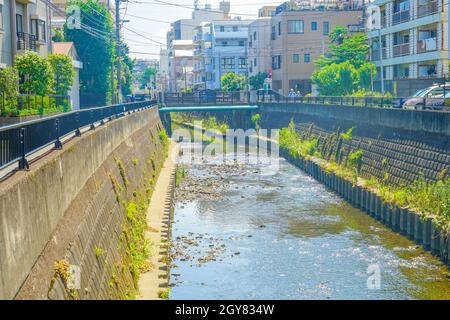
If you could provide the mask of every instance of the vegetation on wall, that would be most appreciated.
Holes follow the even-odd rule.
[[[365,187],[377,192],[382,199],[388,203],[402,207],[407,207],[418,213],[424,218],[430,218],[446,238],[450,236],[450,178],[445,170],[442,172],[437,182],[427,181],[422,175],[412,183],[399,185],[389,185],[386,180],[376,178],[372,176],[370,179],[364,179],[360,174],[360,168],[362,164],[364,153],[362,150],[357,149],[349,153],[346,159],[339,160],[339,157],[329,157],[319,151],[317,147],[317,140],[311,132],[303,134],[296,130],[295,124],[291,121],[288,127],[284,128],[280,131],[279,140],[280,147],[288,151],[291,157],[298,159],[300,157],[308,159],[321,159],[320,164],[327,172],[332,172],[354,183],[360,183]],[[339,136],[344,139],[352,139],[353,128]],[[339,140],[336,138],[331,140],[336,146],[340,145]]]

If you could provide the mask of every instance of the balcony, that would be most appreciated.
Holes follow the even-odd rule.
[[[410,21],[410,11],[408,10],[402,10],[404,11],[399,11],[394,13],[392,16],[392,24],[395,25],[406,22]]]
[[[28,50],[37,52],[37,36],[35,35],[30,34],[22,32],[18,32],[17,35],[17,50],[22,51]]]
[[[371,53],[371,57],[372,61],[379,61],[380,59],[380,54],[379,49],[372,49]],[[387,52],[385,47],[382,48],[383,59],[387,59]]]
[[[439,1],[432,1],[425,4],[418,4],[417,9],[417,17],[419,18],[437,13],[439,9],[438,2]]]
[[[402,44],[394,45],[393,48],[393,57],[397,57],[409,55],[410,53],[410,48],[409,43],[404,43]]]
[[[438,43],[437,38],[433,37],[435,38],[430,38],[422,40],[419,40],[417,43],[417,53],[424,53],[428,52],[435,51],[438,49]]]

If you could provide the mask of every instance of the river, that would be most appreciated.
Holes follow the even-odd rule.
[[[171,299],[450,299],[450,278],[448,270],[440,261],[408,239],[391,231],[363,212],[354,208],[322,185],[283,159],[279,159],[279,167],[276,171],[261,164],[227,165],[214,165],[203,163],[189,164],[188,156],[180,157],[189,174],[177,189],[172,231],[173,249],[171,276]]]

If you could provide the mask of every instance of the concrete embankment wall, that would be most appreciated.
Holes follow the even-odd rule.
[[[151,193],[153,180],[160,168],[163,155],[161,142],[158,135],[162,128],[157,109],[152,108],[117,119],[66,144],[62,151],[54,151],[31,166],[31,172],[19,172],[0,185],[0,299],[32,299],[101,298],[123,298],[131,294],[134,279],[127,264],[127,239],[123,237],[123,229],[127,219],[126,205],[133,199],[143,199]],[[79,290],[68,290],[66,276],[70,276],[63,261],[75,267],[75,277],[80,276]]]
[[[296,166],[300,168],[343,198],[356,208],[358,208],[366,212],[374,218],[389,227],[394,231],[398,232],[419,244],[446,263],[450,268],[450,241],[443,236],[437,229],[431,219],[423,219],[417,214],[405,208],[401,208],[397,206],[387,203],[378,195],[372,191],[361,187],[331,172],[327,172],[318,164],[313,161],[302,158],[293,158],[286,149],[280,149],[280,155]]]
[[[337,157],[337,161],[343,161],[350,152],[357,150],[364,151],[361,173],[367,178],[373,176],[393,184],[409,183],[418,178],[422,172],[426,179],[435,181],[445,170],[450,171],[450,113],[429,112],[373,108],[320,105],[280,104],[266,104],[260,106],[262,128],[280,128],[287,127],[290,121],[294,121],[299,131],[304,135],[314,136],[319,139],[318,149],[326,159]],[[347,141],[341,138],[341,134],[349,130],[354,127],[352,140]]]

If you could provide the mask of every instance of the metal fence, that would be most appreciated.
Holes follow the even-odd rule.
[[[368,96],[360,97],[338,96],[318,96],[314,97],[310,96],[285,96],[273,91],[258,91],[257,96],[257,103],[287,103],[328,105],[347,106],[372,107],[383,108],[401,108],[421,110],[448,110],[448,99],[440,98],[430,98],[412,97],[408,98],[392,97],[372,97]]]
[[[111,121],[115,118],[121,117],[127,113],[142,110],[156,105],[156,101],[145,101],[132,103],[87,109],[69,112],[36,120],[21,123],[0,128],[0,170],[17,162],[20,170],[28,168],[28,164],[27,157],[53,144],[56,149],[62,148],[61,138],[69,135],[80,136],[82,128],[86,127],[95,128],[96,123],[104,124],[107,121]]]
[[[183,93],[179,92],[171,93],[164,93],[163,101],[166,105],[177,104],[199,104],[197,105],[205,104],[212,105],[210,104],[227,105],[244,104],[249,103],[249,92],[245,91],[228,92],[218,91],[199,91],[197,92],[193,92]]]
[[[0,112],[3,116],[8,112],[14,113],[14,111],[25,110],[37,110],[37,113],[43,113],[45,108],[59,107],[63,106],[67,109],[70,107],[69,96],[61,95],[51,95],[41,96],[26,94],[22,94],[18,95],[16,103],[12,107],[11,102],[8,102],[4,94],[0,91]]]

